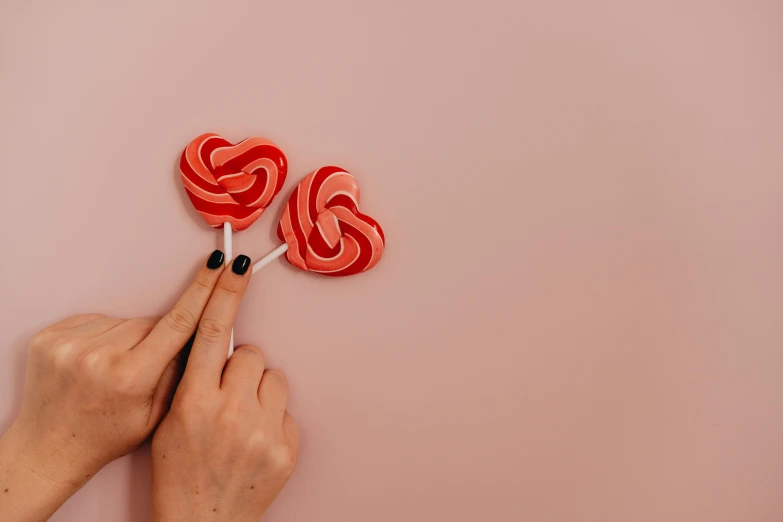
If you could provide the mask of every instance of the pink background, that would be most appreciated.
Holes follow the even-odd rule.
[[[783,101],[783,5],[778,1],[453,1],[441,0],[293,2],[205,1],[69,2],[1,0],[0,22],[0,221],[3,225],[0,270],[0,427],[6,427],[19,404],[26,344],[34,331],[67,314],[95,311],[124,316],[162,314],[220,238],[191,208],[174,173],[178,155],[191,138],[210,130],[234,140],[260,133],[279,143],[292,164],[285,194],[311,169],[334,162],[355,173],[362,184],[364,207],[387,231],[388,248],[379,267],[359,277],[333,280],[301,273],[277,261],[255,279],[236,324],[237,341],[262,345],[271,364],[290,375],[291,409],[303,431],[300,468],[266,519],[273,521],[656,521],[780,521],[783,517]],[[149,521],[149,455],[143,450],[108,467],[54,517],[55,522]],[[236,252],[257,257],[274,247],[273,230],[284,196],[253,227],[237,237]]]

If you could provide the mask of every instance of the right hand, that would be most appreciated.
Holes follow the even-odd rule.
[[[155,433],[152,446],[153,472],[152,504],[155,522],[256,522],[271,504],[294,471],[298,447],[297,425],[286,409],[288,390],[286,378],[278,371],[265,369],[263,353],[256,346],[238,346],[227,362],[226,354],[235,317],[251,274],[240,275],[226,269],[218,281],[201,318],[183,378],[177,390],[171,409]]]

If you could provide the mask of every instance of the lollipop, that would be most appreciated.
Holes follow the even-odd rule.
[[[260,137],[251,137],[234,145],[217,134],[207,133],[196,138],[184,150],[180,163],[181,178],[188,196],[196,209],[211,227],[223,228],[225,261],[227,266],[232,259],[232,230],[240,231],[249,227],[262,213],[282,187],[287,173],[287,160],[282,151],[270,141]],[[229,352],[233,350],[233,331]]]
[[[379,262],[385,245],[385,239],[380,225],[372,218],[359,212],[359,184],[352,175],[340,168],[331,166],[321,168],[308,175],[297,187],[289,199],[277,228],[277,237],[285,243],[257,262],[253,268],[253,274],[284,253],[291,264],[303,270],[330,276],[344,276],[356,274],[369,270]]]
[[[208,133],[200,136],[191,142],[183,152],[180,163],[182,182],[193,205],[211,227],[224,229],[225,263],[230,263],[232,256],[232,230],[240,231],[249,227],[262,213],[282,187],[287,173],[287,160],[282,151],[270,141],[260,137],[251,137],[235,145],[216,134]]]

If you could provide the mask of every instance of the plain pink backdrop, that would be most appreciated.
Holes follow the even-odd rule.
[[[676,521],[777,522],[783,519],[783,9],[781,1],[446,1],[102,1],[0,1],[0,224],[0,429],[8,425],[20,401],[26,345],[34,331],[68,314],[97,311],[124,316],[162,314],[220,238],[193,212],[175,175],[178,156],[189,140],[203,132],[216,131],[233,140],[260,133],[280,144],[291,160],[286,195],[299,178],[320,165],[339,164],[357,175],[363,189],[363,206],[387,231],[388,249],[376,270],[337,281],[304,273],[276,261],[255,278],[237,321],[236,339],[264,346],[271,365],[287,372],[292,386],[291,408],[303,432],[299,470],[266,518],[273,522]],[[52,519],[57,522],[149,521],[149,455],[144,449],[109,466]],[[257,257],[277,245],[272,233],[285,196],[280,196],[253,227],[237,236],[235,252]]]

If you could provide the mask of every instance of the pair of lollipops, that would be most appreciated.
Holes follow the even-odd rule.
[[[284,253],[291,264],[303,270],[330,276],[346,276],[363,272],[378,264],[384,248],[385,239],[381,228],[375,220],[359,212],[359,187],[355,178],[341,168],[331,166],[317,169],[302,180],[290,197],[277,227],[277,236],[283,244],[254,264],[252,272],[256,272]],[[224,250],[226,266],[232,259],[232,232],[246,229],[261,215],[284,185],[288,167],[286,157],[274,143],[262,137],[251,137],[235,145],[216,134],[208,133],[200,136],[191,142],[182,154],[180,168],[184,187],[193,205],[211,227],[224,229]],[[228,354],[233,352],[234,341],[232,331]]]
[[[291,195],[277,227],[277,238],[284,243],[253,265],[253,274],[284,253],[291,264],[303,270],[330,276],[347,276],[367,271],[379,262],[386,241],[381,228],[375,220],[359,212],[359,186],[355,178],[340,167],[329,166],[317,169],[302,180]],[[180,167],[184,187],[193,205],[211,227],[224,229],[225,263],[229,263],[232,257],[232,232],[245,230],[259,217],[280,191],[286,178],[288,166],[286,157],[280,148],[266,138],[252,137],[234,145],[217,134],[206,133],[193,140],[183,152]]]

